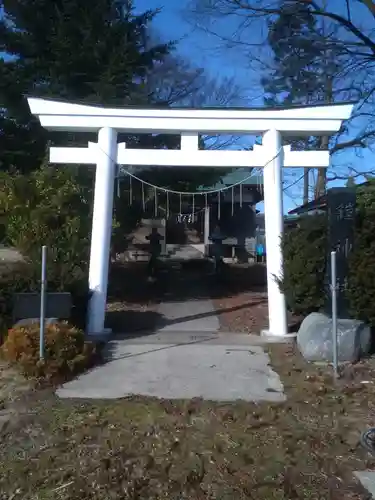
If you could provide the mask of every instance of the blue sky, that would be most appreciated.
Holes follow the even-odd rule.
[[[135,0],[136,9],[141,12],[150,9],[161,9],[161,13],[156,16],[153,25],[158,30],[159,34],[165,41],[178,40],[178,52],[184,56],[194,64],[204,68],[213,75],[233,77],[238,77],[238,81],[241,82],[249,72],[242,67],[240,60],[234,61],[233,54],[229,54],[226,58],[219,49],[221,45],[220,41],[214,36],[194,30],[192,25],[185,21],[183,12],[187,5],[188,0]]]
[[[136,0],[136,9],[141,12],[150,9],[162,8],[161,13],[155,17],[154,26],[160,37],[166,41],[174,40],[178,41],[177,52],[196,66],[204,68],[213,78],[233,77],[245,92],[249,106],[261,106],[263,102],[262,97],[262,91],[259,85],[259,73],[250,68],[241,51],[236,49],[222,50],[222,42],[216,37],[197,30],[184,19],[183,11],[187,4],[188,0]],[[358,170],[370,170],[374,161],[372,152],[367,150],[362,152],[360,157],[356,151],[346,151],[333,159],[333,165],[337,165],[341,171],[347,172],[347,165],[351,165]],[[302,188],[299,183],[285,192],[284,203],[286,211],[301,203],[300,193]],[[301,171],[297,169],[288,169],[285,176],[286,184],[292,183],[301,176]],[[364,10],[357,6],[355,10],[356,21],[363,25],[369,17],[363,16]],[[233,32],[236,26],[233,21],[226,19],[225,24],[220,26],[229,34]],[[339,0],[329,0],[329,5],[340,10],[345,3]],[[251,35],[251,41],[258,41],[264,33],[253,29]],[[341,185],[343,180],[329,185]]]
[[[188,0],[137,0],[136,5],[138,10],[161,8],[162,12],[155,18],[154,25],[164,40],[179,40],[177,51],[196,65],[205,68],[207,72],[219,78],[227,76],[234,77],[240,86],[245,89],[250,106],[261,106],[263,102],[259,85],[259,75],[247,67],[245,60],[236,50],[217,50],[222,45],[219,39],[214,36],[193,29],[192,25],[184,20],[183,12]],[[369,151],[363,151],[360,158],[356,151],[347,151],[333,158],[332,164],[345,174],[348,170],[347,166],[351,165],[357,169],[369,170],[369,166],[373,161],[373,154]],[[284,199],[285,211],[289,210],[302,202],[299,194],[301,190],[300,183],[286,191]],[[287,183],[291,183],[301,175],[301,170],[291,172],[290,168],[286,173]],[[355,11],[357,22],[362,24],[366,21],[360,8]],[[340,10],[343,3],[338,0],[330,0],[329,5]],[[226,20],[227,33],[233,31],[235,24],[230,21]],[[342,185],[343,181],[330,182],[330,185]],[[261,32],[253,34],[253,40],[261,36]]]

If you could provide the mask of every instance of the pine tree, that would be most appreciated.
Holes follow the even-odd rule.
[[[156,12],[148,11],[140,15],[134,15],[133,0],[32,0],[4,0],[4,14],[0,22],[0,50],[7,55],[0,63],[0,99],[2,110],[0,114],[0,169],[5,170],[15,167],[23,171],[39,167],[45,154],[47,134],[30,115],[25,96],[29,95],[58,98],[110,106],[148,103],[150,98],[142,83],[157,61],[161,61],[169,52],[171,45],[162,43],[149,47],[149,28]],[[66,140],[65,134],[59,134],[60,140]]]
[[[296,105],[323,104],[333,101],[333,80],[338,71],[340,63],[335,58],[331,51],[327,50],[324,27],[318,25],[317,20],[307,5],[297,3],[293,0],[283,0],[279,15],[269,25],[269,31],[268,40],[274,55],[274,70],[262,80],[265,93],[265,104],[269,106],[286,105]],[[294,138],[291,145],[298,149],[326,149],[328,145],[327,138],[308,137],[310,138]],[[326,186],[326,169],[319,169],[315,191],[315,197],[319,196],[325,192]],[[309,171],[305,168],[304,177],[304,202],[308,201],[308,187]]]
[[[288,0],[283,2],[280,15],[268,25],[268,41],[274,56],[274,70],[262,80],[265,93],[265,104],[270,106],[300,104],[306,104],[311,99],[316,100],[316,95],[321,86],[319,74],[319,57],[322,52],[316,36],[316,20],[307,9],[297,9],[294,1]]]
[[[351,188],[355,187],[356,185],[355,178],[351,175],[350,175],[347,180],[346,185],[346,187]]]

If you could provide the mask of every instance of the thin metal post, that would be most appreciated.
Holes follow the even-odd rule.
[[[209,206],[206,206],[204,210],[204,241],[205,255],[208,256],[209,254],[209,243],[210,223],[210,210]]]
[[[161,251],[162,255],[167,255],[167,241],[166,237],[167,233],[166,234],[167,228],[167,220],[168,219],[164,218],[162,219],[161,220],[161,230],[162,234],[161,247]]]
[[[46,271],[47,251],[47,247],[43,245],[42,250],[42,258],[41,281],[41,291],[40,295],[41,299],[40,308],[40,338],[39,342],[40,354],[40,360],[44,359],[44,342],[45,324],[45,320],[46,310],[45,312],[46,304],[46,290],[47,286],[46,279]]]
[[[332,335],[333,357],[333,362],[334,378],[338,379],[339,375],[338,370],[338,349],[337,326],[337,286],[336,263],[336,252],[332,250],[331,255],[331,294],[332,316]]]

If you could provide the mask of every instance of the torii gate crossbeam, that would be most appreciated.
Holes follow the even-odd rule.
[[[332,135],[340,130],[343,120],[349,119],[354,104],[334,105],[270,110],[266,109],[135,109],[131,108],[113,109],[75,104],[45,99],[29,98],[28,102],[32,113],[38,117],[42,126],[51,130],[91,132],[98,132],[98,144],[89,143],[88,148],[50,148],[50,162],[58,163],[96,164],[96,172],[90,258],[89,285],[92,295],[89,306],[87,332],[92,335],[100,336],[104,333],[114,189],[117,164],[207,167],[264,167],[264,194],[267,255],[267,273],[269,326],[268,335],[284,337],[288,334],[286,314],[285,298],[276,281],[282,276],[283,261],[280,243],[283,231],[282,167],[329,167],[329,153],[325,151],[294,152],[287,146],[282,147],[282,136]],[[263,134],[262,146],[255,146],[253,151],[199,151],[198,138],[201,133]],[[146,150],[126,149],[125,144],[117,144],[118,131],[136,132],[181,134],[181,150]]]

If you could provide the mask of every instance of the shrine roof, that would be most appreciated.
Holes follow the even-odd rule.
[[[311,211],[326,211],[327,207],[327,198],[326,194],[325,194],[309,202],[301,205],[293,209],[288,212],[289,215],[298,215],[307,213]],[[357,188],[361,187],[368,186],[373,182],[371,181],[366,181],[353,187]]]
[[[225,186],[229,186],[240,183],[244,186],[248,187],[252,186],[256,188],[262,186],[263,186],[263,175],[254,175],[247,179],[251,172],[251,169],[245,168],[238,168],[225,175],[215,184],[208,188],[202,186],[197,190],[202,191],[209,189],[219,189]],[[246,179],[245,182],[240,182],[244,179]]]

